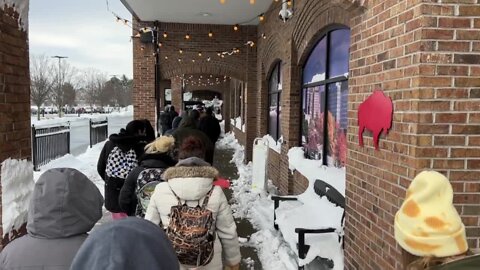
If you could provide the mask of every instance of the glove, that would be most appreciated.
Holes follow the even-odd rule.
[[[223,269],[228,270],[239,270],[240,268],[240,264],[237,264],[233,266],[225,266],[225,268]]]

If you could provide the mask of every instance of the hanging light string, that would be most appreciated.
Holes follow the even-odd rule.
[[[223,76],[223,80],[221,77],[210,74],[209,76],[202,76],[204,75],[197,76],[198,80],[193,75],[189,75],[187,78],[185,75],[179,76],[181,75],[176,75],[175,77],[184,81],[186,85],[193,86],[210,86],[222,84],[227,82],[227,77],[228,79],[232,78],[228,76]]]

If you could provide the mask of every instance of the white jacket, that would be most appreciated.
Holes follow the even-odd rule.
[[[171,189],[182,199],[182,204],[186,201],[187,205],[194,207],[198,204],[202,204],[206,194],[212,189],[212,183],[218,172],[215,168],[208,166],[183,166],[181,161],[176,167],[172,167],[166,170],[163,177],[166,181],[157,185],[153,194],[146,212],[145,219],[149,220],[158,225],[160,224],[160,219],[164,228],[168,228],[170,210],[172,206],[177,205],[178,201],[172,192]],[[215,219],[216,231],[217,236],[214,248],[214,256],[211,262],[207,265],[198,269],[204,269],[219,270],[223,268],[223,264],[230,266],[238,264],[241,258],[236,227],[231,210],[223,191],[220,187],[215,186],[207,205],[207,209],[211,210]],[[189,269],[182,265],[181,269]],[[222,263],[222,249],[224,258]]]

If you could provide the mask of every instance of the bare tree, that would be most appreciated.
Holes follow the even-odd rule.
[[[84,91],[85,99],[88,103],[93,110],[93,105],[100,101],[101,96],[103,91],[105,87],[105,83],[107,82],[107,75],[96,69],[91,68],[84,70],[81,76],[81,79]]]
[[[69,82],[67,82],[63,84],[64,100],[65,105],[67,105],[71,107],[75,105],[76,97],[76,90],[74,86]]]
[[[51,59],[44,55],[32,55],[30,61],[30,75],[31,81],[30,94],[32,103],[36,105],[38,109],[37,112],[37,119],[40,120],[40,109],[43,104],[48,100],[49,96],[52,91],[54,83],[54,66]]]
[[[62,117],[63,109],[66,104],[65,100],[67,95],[66,90],[68,91],[68,88],[62,86],[67,83],[73,86],[73,89],[78,83],[77,78],[78,74],[78,70],[67,62],[62,60],[60,68],[54,69],[55,73],[55,77],[54,84],[51,97],[54,104],[58,107],[59,117]]]

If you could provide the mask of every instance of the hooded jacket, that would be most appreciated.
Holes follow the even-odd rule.
[[[70,270],[147,270],[151,269],[160,270],[177,270],[179,267],[176,255],[171,245],[164,232],[152,223],[139,218],[130,217],[125,219],[119,220],[102,226],[93,232],[82,246],[75,257]]]
[[[212,188],[213,181],[218,175],[218,171],[206,162],[198,158],[194,157],[179,161],[177,165],[166,170],[163,177],[168,182],[164,182],[157,185],[151,198],[146,214],[145,219],[149,220],[158,225],[162,224],[163,228],[167,228],[170,221],[169,215],[171,207],[178,204],[178,202],[172,190],[177,194],[182,201],[181,202],[193,207],[202,203],[206,195]],[[241,258],[236,227],[231,210],[223,191],[220,187],[215,186],[208,202],[207,207],[212,212],[215,219],[215,231],[217,235],[214,248],[214,256],[211,262],[204,267],[198,269],[222,269],[222,250],[223,252],[223,260],[226,265],[231,266],[238,264]],[[186,269],[183,265],[181,269]]]
[[[137,158],[143,154],[143,148],[145,145],[144,137],[129,134],[125,129],[121,129],[120,133],[111,135],[105,144],[100,154],[97,165],[97,172],[105,182],[105,208],[112,212],[122,212],[118,202],[120,190],[124,183],[125,179],[121,179],[117,178],[111,179],[105,173],[107,164],[108,156],[117,145],[122,151],[126,152],[132,149],[136,152]]]
[[[166,169],[176,164],[176,162],[170,157],[168,153],[156,153],[154,154],[145,154],[140,158],[140,162],[139,166],[132,170],[125,181],[124,185],[121,189],[119,197],[119,202],[120,208],[130,216],[136,215],[135,214],[137,206],[137,197],[136,192],[138,176],[139,176],[141,172],[145,170],[145,169],[154,168],[161,170],[162,172]]]
[[[216,117],[211,114],[208,114],[201,118],[200,118],[198,126],[200,130],[204,132],[209,138],[214,145],[220,136],[221,132],[221,128],[219,122]]]
[[[76,253],[86,238],[87,234],[102,216],[103,197],[98,189],[85,175],[75,169],[62,168],[45,171],[36,183],[29,207],[27,229],[28,234],[15,240],[5,247],[0,256],[0,270],[60,270],[69,268]]]
[[[176,150],[183,144],[183,140],[190,136],[198,137],[202,141],[205,146],[206,150],[205,159],[208,163],[213,164],[214,150],[214,145],[206,134],[198,129],[195,122],[193,118],[189,116],[184,116],[180,123],[179,128],[175,130],[172,134],[175,139]]]

